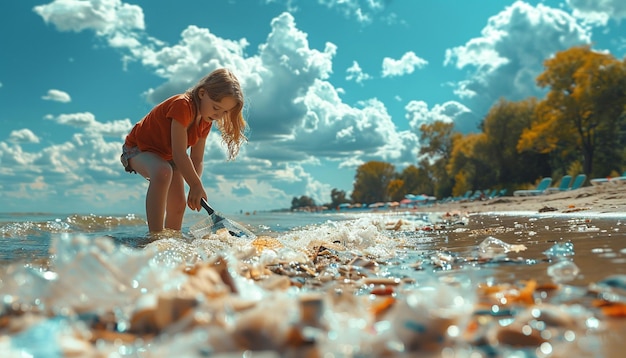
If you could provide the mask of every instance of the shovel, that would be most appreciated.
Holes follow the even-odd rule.
[[[231,236],[240,237],[246,237],[252,239],[256,238],[256,236],[242,225],[226,218],[221,214],[215,211],[207,202],[203,197],[201,200],[201,204],[209,215],[209,217],[193,225],[190,229],[193,236],[197,239],[203,238],[203,237],[220,229],[227,229]]]

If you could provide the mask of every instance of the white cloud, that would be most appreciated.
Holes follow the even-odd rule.
[[[178,93],[194,85],[198,80],[209,72],[219,67],[228,67],[239,70],[237,74],[241,77],[248,74],[247,68],[254,64],[247,64],[244,58],[244,50],[248,43],[245,39],[235,41],[222,39],[213,34],[209,30],[191,25],[182,32],[180,42],[172,46],[162,46],[159,50],[148,47],[137,49],[132,54],[145,65],[154,68],[156,74],[168,81],[164,84],[147,92],[150,102],[157,103],[173,94]],[[250,75],[253,79],[256,75]]]
[[[11,132],[9,136],[9,141],[19,143],[39,143],[40,139],[29,129],[22,129],[20,130],[11,131]]]
[[[605,26],[611,18],[617,22],[626,19],[626,1],[622,0],[567,0],[567,4],[573,9],[573,15],[578,18],[580,18],[590,24],[598,26]]]
[[[106,198],[109,211],[120,203],[135,200],[141,204],[137,186],[146,186],[142,181],[125,173],[119,161],[123,137],[131,127],[129,119],[107,122],[99,122],[92,113],[84,112],[45,117],[59,124],[75,127],[76,131],[69,141],[52,144],[48,143],[36,150],[24,151],[23,144],[40,145],[40,139],[28,129],[11,132],[7,142],[0,141],[0,155],[1,171],[5,190],[3,194],[8,198],[16,200],[28,193],[30,200],[53,203],[54,207],[39,208],[41,210],[74,211],[78,202],[82,202],[95,209],[95,202]]]
[[[382,77],[388,77],[401,76],[413,73],[416,68],[420,69],[426,66],[429,63],[423,59],[418,57],[413,51],[409,51],[402,56],[399,60],[395,60],[386,56],[383,60],[382,67]]]
[[[138,30],[143,30],[145,26],[143,12],[140,6],[120,2],[122,0],[55,0],[49,4],[36,6],[32,9],[42,17],[46,23],[52,23],[60,31],[69,31],[80,32],[84,30],[93,30],[99,35],[112,35],[117,33]]]
[[[48,116],[45,118],[48,119],[53,120],[60,124],[70,125],[76,127],[81,128],[90,127],[96,123],[95,117],[92,113],[86,112],[79,113],[63,114],[56,117]]]
[[[65,31],[81,32],[85,30],[92,30],[99,36],[105,38],[111,47],[133,49],[141,45],[140,38],[143,34],[145,27],[143,10],[140,6],[124,3],[120,0],[55,0],[48,4],[35,6],[32,10],[42,17],[46,23],[51,23],[60,31]]]
[[[353,61],[353,65],[346,70],[347,73],[346,80],[350,81],[354,80],[357,83],[362,85],[363,81],[371,79],[371,76],[363,71],[359,65],[357,61]]]
[[[82,128],[85,132],[99,135],[100,136],[106,136],[122,138],[129,132],[133,125],[129,119],[117,120],[104,123],[98,122],[93,114],[89,112],[82,112],[78,113],[62,114],[56,117],[51,115],[46,116],[45,119],[54,121],[59,124],[72,126],[78,128]]]
[[[318,0],[319,3],[327,6],[327,7],[335,9],[341,12],[347,17],[356,19],[359,23],[368,24],[372,22],[374,18],[382,12],[385,8],[385,2],[382,0]]]
[[[65,103],[71,102],[71,98],[69,94],[63,91],[55,89],[49,89],[46,95],[42,96],[42,99],[47,100]]]
[[[12,141],[13,143],[0,142],[0,163],[2,163],[2,174],[9,177],[21,177],[14,174],[21,168],[30,173],[39,171],[39,168],[35,167],[32,165],[36,159],[40,158],[42,154],[35,152],[24,152],[21,146],[21,142]]]
[[[462,98],[472,98],[474,111],[478,113],[485,112],[498,98],[503,97],[512,100],[518,100],[533,95],[542,95],[534,80],[543,70],[543,61],[558,51],[590,42],[590,31],[577,23],[575,18],[563,11],[539,4],[535,7],[521,1],[517,1],[498,14],[489,19],[486,27],[482,30],[481,37],[472,39],[464,45],[446,50],[445,65],[455,65],[457,69],[474,68],[467,79],[457,83],[455,93]]]
[[[414,100],[409,102],[405,107],[406,113],[405,117],[409,122],[410,126],[414,132],[419,132],[419,128],[424,124],[431,124],[437,121],[448,123],[455,123],[456,129],[461,132],[476,131],[475,124],[475,116],[469,108],[459,102],[453,101],[449,101],[442,104],[436,104],[429,110],[427,102]]]

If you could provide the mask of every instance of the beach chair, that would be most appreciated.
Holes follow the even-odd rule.
[[[565,191],[569,190],[569,187],[572,180],[572,176],[570,175],[566,175],[561,178],[561,179],[560,183],[558,187],[551,187],[546,189],[547,193],[551,193]]]
[[[545,193],[546,193],[546,191],[550,186],[552,182],[552,178],[550,177],[544,177],[539,183],[536,188],[537,189],[521,190],[517,190],[513,192],[514,196],[528,196],[541,195]]]
[[[574,180],[571,187],[570,186],[569,190],[574,190],[578,189],[583,186],[583,185],[585,182],[587,177],[586,174],[578,174]]]
[[[473,192],[472,190],[468,190],[464,195],[455,197],[451,200],[456,201],[466,201],[469,199]]]
[[[614,183],[619,182],[626,180],[626,171],[622,172],[622,176],[613,178],[608,177],[602,178],[594,178],[590,180],[591,185],[595,186],[604,184],[612,182]],[[617,181],[613,181],[614,180],[615,180]]]
[[[487,189],[483,190],[476,190],[469,198],[470,201],[481,200],[483,200],[489,197],[489,190]]]

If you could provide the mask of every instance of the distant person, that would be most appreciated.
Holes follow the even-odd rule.
[[[184,93],[172,96],[156,106],[140,121],[135,125],[127,136],[122,149],[121,161],[127,172],[138,173],[149,180],[146,198],[146,213],[149,231],[154,234],[164,229],[181,230],[185,206],[196,211],[201,210],[201,198],[208,199],[201,180],[206,139],[215,121],[228,149],[228,159],[232,160],[236,157],[242,144],[247,140],[244,133],[247,125],[242,113],[244,97],[238,80],[232,72],[226,69],[217,69],[203,78],[194,86]],[[185,200],[185,182],[189,187],[189,192]]]

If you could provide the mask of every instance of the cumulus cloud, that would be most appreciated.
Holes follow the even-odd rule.
[[[459,69],[473,69],[468,78],[455,84],[455,93],[462,98],[471,99],[472,106],[478,113],[487,111],[489,106],[502,96],[510,100],[518,100],[533,95],[542,95],[534,80],[543,70],[543,61],[558,51],[590,42],[590,34],[588,29],[578,24],[575,18],[563,11],[539,4],[535,7],[521,1],[517,1],[498,14],[490,18],[480,37],[471,39],[464,45],[446,50],[445,64],[454,66]]]
[[[65,103],[71,102],[71,98],[69,94],[63,91],[55,89],[49,89],[46,95],[42,96],[42,99],[47,100]]]
[[[598,26],[604,26],[612,19],[618,22],[626,18],[626,2],[622,0],[567,0],[567,4],[573,9],[573,14],[575,17],[583,19],[587,23]]]
[[[98,35],[110,35],[137,30],[142,30],[145,28],[143,12],[140,6],[124,3],[120,0],[100,0],[96,1],[74,0],[55,0],[49,4],[43,5],[35,6],[33,10],[44,19],[45,23],[51,23],[60,31],[67,31],[80,32],[87,29],[95,31]]]
[[[385,1],[381,0],[318,0],[319,3],[333,9],[342,12],[347,17],[356,19],[359,23],[368,24],[372,22],[374,18],[381,14],[385,8]]]
[[[409,102],[405,107],[406,114],[405,116],[408,121],[411,128],[414,132],[418,132],[420,127],[424,124],[431,124],[437,121],[448,123],[454,123],[458,131],[463,132],[476,131],[477,129],[475,125],[476,117],[468,107],[456,101],[449,101],[442,104],[437,104],[429,109],[428,104],[423,101],[414,100]]]
[[[57,116],[47,115],[45,119],[53,121],[57,123],[83,129],[89,133],[96,133],[101,136],[117,137],[122,138],[129,132],[132,127],[130,119],[117,120],[103,123],[96,120],[95,115],[89,112],[80,112],[78,113],[61,114]]]
[[[29,129],[19,129],[21,130],[16,130],[10,132],[9,139],[11,142],[22,143],[39,143],[40,139]]]
[[[413,51],[409,51],[402,56],[399,60],[395,60],[386,56],[383,60],[382,67],[382,77],[389,77],[400,76],[413,73],[416,68],[420,69],[426,66],[428,63],[427,61],[417,56]]]
[[[139,6],[125,3],[120,0],[55,0],[48,4],[35,6],[32,10],[42,17],[46,23],[54,25],[61,32],[81,32],[87,30],[93,31],[99,36],[105,39],[111,47],[116,48],[133,49],[144,46],[139,42],[145,28],[143,9]],[[126,62],[131,58],[127,57],[123,59]]]
[[[51,201],[55,207],[39,208],[43,210],[75,210],[76,203],[82,200],[94,208],[99,197],[103,202],[108,201],[107,205],[132,198],[140,202],[136,188],[131,190],[126,189],[131,177],[121,176],[124,172],[119,161],[122,142],[121,132],[127,133],[131,125],[129,120],[106,122],[100,122],[90,113],[76,113],[56,116],[47,116],[47,119],[76,128],[75,132],[68,141],[53,144],[45,143],[42,147],[40,138],[27,129],[13,131],[6,142],[0,141],[0,163],[3,163],[0,173],[7,188],[12,189],[2,193],[8,198],[15,199],[26,197],[43,202]],[[39,146],[38,150],[24,150],[27,143],[30,149],[33,145]],[[146,185],[141,182],[134,181],[135,185]],[[114,135],[115,139],[106,138]]]
[[[361,84],[366,80],[371,79],[371,76],[363,71],[359,65],[357,61],[353,61],[353,65],[346,70],[347,73],[346,80],[350,81],[354,81],[359,84]]]

